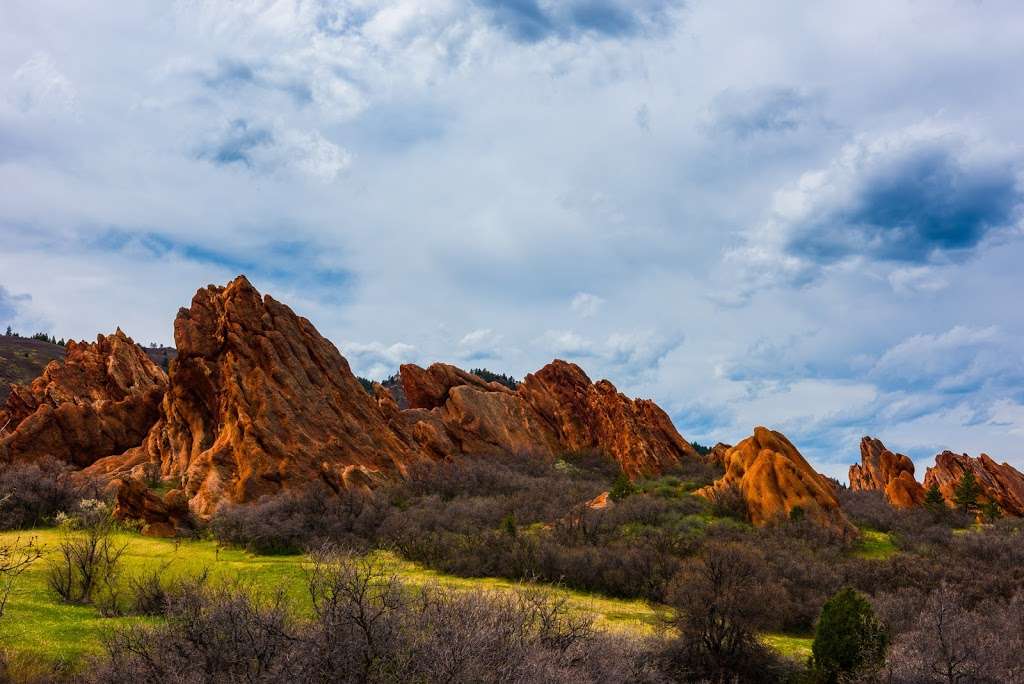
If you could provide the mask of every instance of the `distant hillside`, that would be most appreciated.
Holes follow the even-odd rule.
[[[169,367],[169,362],[178,356],[175,347],[142,347],[151,360],[167,372]]]
[[[63,359],[66,350],[63,346],[46,341],[25,337],[0,335],[0,405],[5,401],[9,393],[9,384],[27,384],[40,375],[45,366],[52,360]]]

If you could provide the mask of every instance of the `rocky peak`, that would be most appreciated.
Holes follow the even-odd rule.
[[[914,464],[907,456],[889,451],[880,440],[866,435],[860,442],[861,464],[852,465],[849,470],[849,480],[851,489],[858,491],[881,491],[894,507],[907,508],[922,504],[924,499],[924,488],[914,479]]]
[[[616,459],[630,477],[659,473],[687,458],[699,458],[697,452],[677,431],[668,415],[651,400],[631,399],[619,392],[611,382],[604,379],[594,384],[578,365],[559,360],[555,360],[534,374],[528,374],[517,390],[517,394],[525,399],[536,413],[554,428],[561,446],[568,451],[595,449],[604,451]]]
[[[0,414],[0,425],[8,426],[0,443],[0,460],[52,457],[83,467],[103,456],[120,452],[139,443],[157,418],[159,404],[167,384],[167,377],[132,339],[119,329],[113,335],[99,335],[94,343],[69,341],[64,360],[51,362],[29,386],[13,386]]]
[[[797,508],[809,519],[844,534],[856,534],[855,529],[842,512],[834,489],[828,480],[813,469],[794,446],[782,433],[758,426],[754,428],[754,434],[728,449],[721,457],[726,469],[724,476],[711,485],[698,490],[697,494],[710,498],[729,488],[737,488],[744,498],[751,521],[757,526],[792,517]]]
[[[417,457],[412,446],[390,426],[378,402],[364,391],[336,347],[318,333],[312,324],[269,296],[261,296],[243,275],[224,287],[210,286],[197,292],[189,308],[180,310],[174,326],[178,355],[173,366],[159,424],[154,427],[145,446],[151,459],[159,462],[164,476],[180,479],[193,512],[208,517],[222,501],[243,502],[320,481],[339,489],[351,481],[365,481],[352,470],[360,470],[367,477],[397,473]]]

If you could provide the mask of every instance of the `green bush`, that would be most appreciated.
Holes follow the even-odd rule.
[[[815,631],[815,637],[812,647],[812,668],[818,680],[830,684],[869,674],[879,669],[883,664],[888,646],[888,635],[883,625],[878,621],[868,600],[853,588],[847,587],[837,593],[824,604]]]

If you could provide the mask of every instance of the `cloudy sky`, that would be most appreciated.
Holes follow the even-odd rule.
[[[736,442],[761,423],[784,431],[822,471],[844,477],[862,434],[874,434],[923,465],[940,449],[981,452],[1024,467],[1024,240],[1024,80],[1024,9],[1014,1],[740,2],[725,0],[385,0],[258,0],[114,2],[7,0],[0,5],[0,325],[79,338],[121,327],[141,342],[171,342],[173,315],[200,286],[242,274],[313,321],[362,374],[380,378],[404,362],[448,361],[524,375],[557,356],[575,361],[630,394],[657,399],[691,440]]]

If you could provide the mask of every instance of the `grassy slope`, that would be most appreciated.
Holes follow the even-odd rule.
[[[861,531],[861,540],[856,553],[859,557],[874,560],[885,560],[899,551],[889,533],[863,528]]]
[[[84,654],[100,650],[102,635],[115,626],[136,622],[141,618],[103,618],[94,608],[64,605],[57,602],[46,586],[46,558],[32,566],[18,581],[0,625],[0,643],[18,655],[37,655],[49,660],[75,661]],[[218,549],[214,541],[183,542],[178,546],[172,541],[125,534],[121,537],[128,543],[124,571],[127,577],[169,562],[168,574],[197,574],[208,567],[213,577],[241,581],[267,593],[281,587],[286,591],[296,612],[309,610],[309,601],[305,592],[302,556],[257,556],[233,549]],[[557,588],[553,590],[567,597],[573,607],[595,614],[598,624],[610,628],[651,633],[659,622],[659,609],[645,602],[615,599]],[[381,557],[394,572],[411,585],[420,585],[435,582],[455,588],[505,590],[514,588],[516,583],[501,579],[467,579],[444,575],[381,552]],[[0,544],[31,536],[52,552],[59,540],[59,533],[51,528],[24,533],[0,533]]]
[[[104,618],[92,607],[63,605],[56,600],[46,587],[46,561],[45,557],[21,577],[9,601],[6,614],[0,624],[0,642],[16,658],[74,663],[83,656],[100,651],[102,636],[114,627],[144,621],[138,617]],[[124,570],[125,576],[135,576],[168,562],[168,574],[196,574],[208,568],[213,577],[240,581],[267,592],[283,587],[297,612],[309,610],[309,600],[304,588],[304,565],[302,556],[257,556],[235,549],[218,549],[216,543],[208,541],[182,542],[126,534],[121,536],[128,544]],[[653,633],[666,615],[665,609],[639,600],[616,599],[560,588],[551,589],[566,597],[574,608],[594,614],[598,625],[613,630],[625,630],[635,633]],[[412,585],[436,583],[459,589],[512,590],[516,582],[495,578],[469,579],[445,575],[387,553],[379,553],[393,572]],[[787,635],[766,635],[766,641],[785,655],[804,660],[810,652],[810,638]],[[31,536],[52,553],[59,540],[59,533],[52,528],[23,533],[0,533],[0,544]]]

